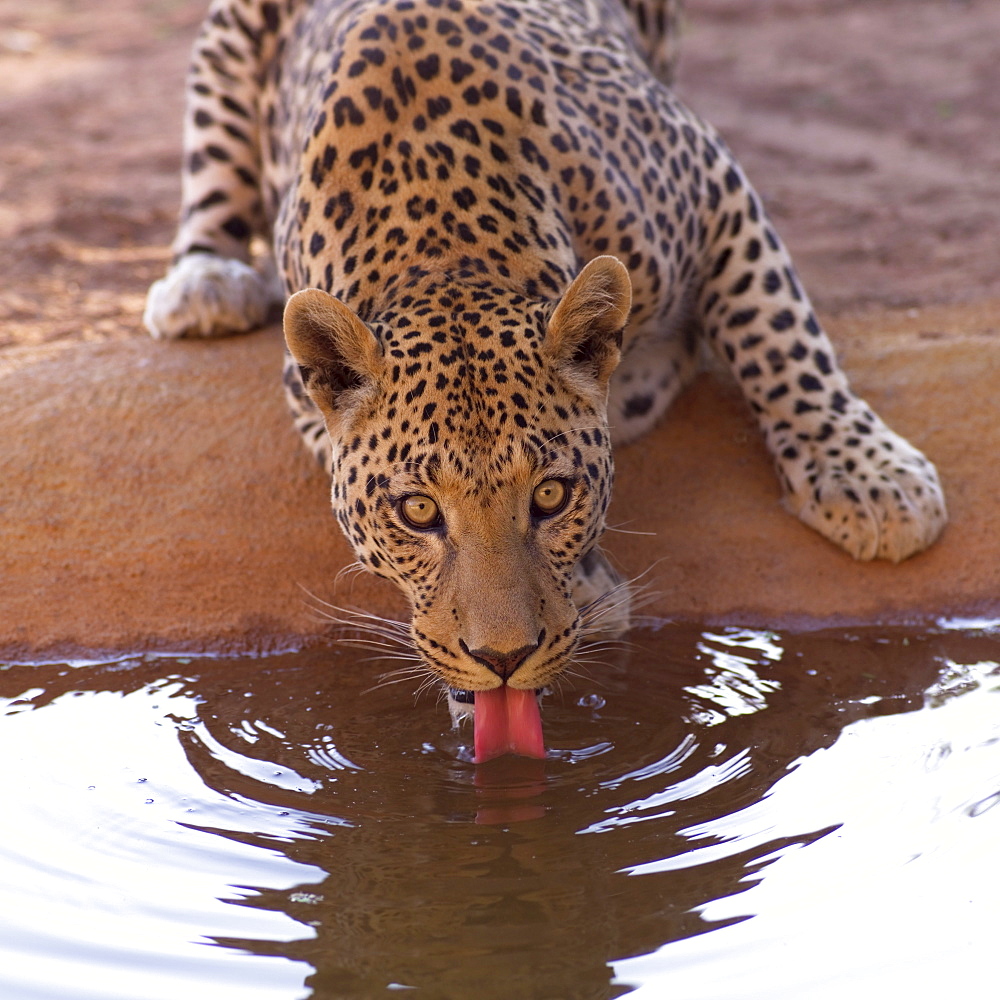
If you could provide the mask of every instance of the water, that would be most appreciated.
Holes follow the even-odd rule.
[[[471,731],[451,729],[444,707],[396,685],[370,690],[379,667],[334,650],[243,661],[141,658],[103,664],[12,666],[0,669],[0,992],[4,1000],[271,1000],[405,996],[453,998],[789,998],[990,995],[1000,903],[1000,631],[984,623],[918,634],[888,631],[801,635],[671,626],[643,634],[545,702],[547,761],[501,759],[478,769],[470,761]]]

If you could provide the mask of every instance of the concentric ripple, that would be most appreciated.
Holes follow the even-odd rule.
[[[544,698],[545,761],[503,758],[477,768],[470,760],[471,729],[452,729],[445,704],[371,683],[378,668],[334,651],[240,661],[138,658],[103,664],[10,666],[0,675],[0,995],[35,1000],[370,998],[412,988],[432,997],[617,997],[633,991],[653,997],[924,995],[929,983],[948,996],[985,977],[1000,907],[995,845],[1000,841],[1000,641],[992,623],[915,634],[886,631],[794,636],[753,630],[670,627],[633,636],[633,649]]]

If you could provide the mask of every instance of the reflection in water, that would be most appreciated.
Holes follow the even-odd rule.
[[[189,826],[206,809],[231,831],[247,824],[228,801],[211,801],[195,779],[178,743],[178,732],[195,723],[197,700],[190,690],[191,678],[151,678],[150,671],[111,669],[100,671],[21,668],[0,672],[0,693],[10,695],[30,676],[37,684],[10,699],[0,722],[0,797],[0,997],[15,999],[172,1000],[185,994],[233,999],[304,996],[302,971],[253,956],[235,978],[232,960],[207,948],[203,935],[217,928],[241,926],[246,936],[289,936],[295,926],[289,918],[269,913],[267,920],[231,903],[247,893],[236,886],[262,881],[289,887],[323,875],[277,856],[268,857]],[[268,825],[268,816],[256,815],[253,829]]]
[[[1000,810],[984,818],[1000,798],[1000,725],[997,663],[973,665],[976,673],[988,668],[989,684],[935,709],[851,724],[832,747],[806,757],[775,783],[764,798],[736,812],[683,831],[693,842],[709,840],[713,846],[690,851],[689,862],[708,852],[716,857],[770,841],[774,831],[796,823],[800,828],[833,831],[802,851],[800,843],[766,857],[766,869],[744,875],[745,892],[707,901],[700,909],[703,918],[734,922],[719,933],[665,945],[649,956],[614,963],[621,981],[646,985],[638,993],[655,999],[664,995],[701,996],[708,974],[718,995],[841,998],[860,989],[864,997],[989,995],[995,967],[991,940],[1000,919],[1000,872],[995,859],[1000,836]],[[794,945],[794,960],[774,962],[782,942]],[[661,871],[661,861],[634,868],[633,875]]]
[[[909,973],[903,963],[934,963],[926,926],[947,949],[961,940],[984,949],[998,882],[988,861],[1000,814],[1000,717],[993,708],[998,638],[991,631],[784,636],[763,632],[672,627],[637,636],[631,657],[547,700],[547,761],[502,758],[478,769],[468,761],[471,732],[450,730],[445,709],[426,700],[415,706],[396,687],[371,690],[371,668],[332,651],[241,662],[144,660],[76,667],[12,667],[0,672],[0,755],[8,763],[0,782],[0,997],[133,998],[368,998],[411,987],[428,997],[606,998],[642,991],[653,997],[839,996],[885,977],[885,995],[916,995],[931,972]],[[962,979],[948,950],[944,967],[953,984]]]

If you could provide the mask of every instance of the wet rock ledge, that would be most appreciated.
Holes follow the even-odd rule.
[[[281,334],[274,328],[245,337],[206,343],[159,344],[146,340],[3,351],[0,365],[0,658],[35,659],[146,650],[264,652],[322,641],[329,627],[311,606],[322,602],[357,605],[389,615],[404,613],[395,589],[371,577],[336,574],[352,558],[328,509],[326,480],[293,435],[280,390]],[[768,457],[734,388],[706,374],[683,396],[654,436],[619,453],[617,497],[606,545],[627,575],[653,567],[646,578],[658,595],[645,612],[666,618],[792,628],[837,624],[930,622],[943,617],[1000,616],[1000,534],[998,527],[1000,428],[1000,302],[966,306],[864,314],[828,324],[856,387],[890,423],[937,462],[947,493],[952,522],[935,548],[899,566],[856,563],[783,512]]]

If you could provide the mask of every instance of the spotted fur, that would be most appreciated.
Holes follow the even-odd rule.
[[[269,238],[286,297],[286,386],[299,432],[332,476],[333,511],[364,567],[401,585],[412,604],[412,637],[423,660],[452,688],[541,687],[563,670],[580,640],[587,608],[615,585],[597,550],[612,485],[612,444],[636,439],[656,422],[696,367],[700,342],[707,342],[736,378],[767,440],[791,511],[857,558],[901,560],[931,544],[946,521],[935,468],[854,395],[761,202],[723,141],[669,89],[677,9],[671,0],[215,0],[196,46],[188,85],[182,218],[172,271],[151,289],[145,320],[155,336],[214,335],[257,326],[277,295],[267,276],[252,267],[249,242],[257,233]],[[538,484],[554,480],[565,489],[565,506],[544,511],[532,499]],[[404,502],[425,496],[439,516],[419,526],[406,520]]]

